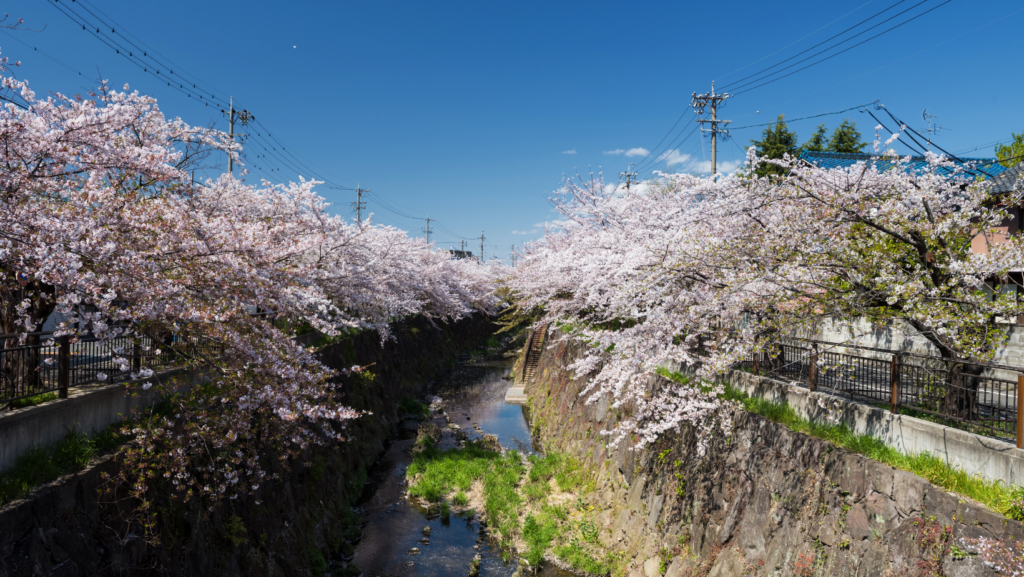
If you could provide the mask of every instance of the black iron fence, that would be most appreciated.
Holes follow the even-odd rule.
[[[801,339],[783,339],[765,352],[754,354],[734,367],[760,375],[773,376],[811,389],[889,409],[894,413],[905,413],[973,432],[1016,442],[1018,447],[1024,448],[1024,368],[987,363],[979,363],[851,345]]]
[[[183,362],[182,355],[190,359],[200,357],[211,359],[218,357],[223,351],[220,345],[194,337],[172,334],[137,337],[120,337],[104,340],[87,337],[56,336],[50,332],[34,332],[21,334],[0,334],[0,410],[14,407],[18,401],[49,393],[56,393],[59,398],[67,398],[68,388],[80,385],[123,382],[129,380],[144,367],[151,370],[165,369]],[[269,322],[281,324],[276,312],[258,312],[250,316],[264,318]]]

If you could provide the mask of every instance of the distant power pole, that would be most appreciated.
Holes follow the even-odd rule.
[[[247,110],[237,111],[233,108],[233,95],[229,101],[229,111],[221,110],[222,113],[228,114],[229,118],[229,136],[231,141],[234,142],[234,124],[236,119],[240,121],[243,126],[246,126],[250,121],[254,120],[254,116],[250,114]],[[229,173],[233,175],[233,158],[229,153]],[[246,136],[244,133],[238,136]]]
[[[431,233],[430,222],[437,220],[435,219],[430,219],[429,215],[424,219],[426,222],[426,226],[422,229],[426,234],[426,241],[428,245],[430,242],[430,235]]]
[[[630,167],[634,166],[634,163],[629,163],[627,167],[627,171],[620,173],[620,178],[625,178],[627,192],[629,191],[631,182],[637,178],[638,173],[634,171],[630,171]]]
[[[464,255],[465,251],[465,238],[461,239],[461,251]]]
[[[355,190],[357,197],[357,201],[353,202],[352,204],[357,213],[357,222],[361,222],[361,211],[366,208],[366,203],[362,201],[362,194],[366,192],[371,192],[367,189],[361,189],[360,185],[357,181],[357,186]]]
[[[480,246],[480,258],[482,264],[484,261],[484,242],[485,238],[483,230],[479,238],[481,243]]]
[[[516,256],[515,247],[514,243],[511,247],[511,258],[513,267],[515,267],[516,263]]]
[[[720,105],[724,107],[724,101],[731,97],[727,92],[720,95],[716,95],[714,89],[714,81],[712,81],[712,89],[710,93],[699,95],[694,92],[692,96],[692,104],[697,115],[704,114],[705,108],[709,107],[711,112],[711,119],[698,118],[697,122],[702,124],[708,123],[712,126],[709,130],[701,126],[702,133],[706,132],[710,132],[711,136],[711,169],[712,175],[717,174],[717,151],[716,146],[717,134],[721,133],[728,138],[729,134],[727,129],[719,129],[718,124],[730,124],[731,120],[721,120],[717,119],[717,110]]]

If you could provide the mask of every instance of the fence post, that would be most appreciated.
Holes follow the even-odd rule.
[[[59,398],[64,399],[68,398],[68,390],[70,378],[70,348],[69,337],[66,335],[58,338],[58,380]]]
[[[133,372],[138,373],[141,369],[141,352],[140,343],[135,340],[137,339],[132,339],[132,366]]]
[[[758,374],[759,366],[758,368],[759,353],[755,351],[753,354],[753,375],[757,376]]]
[[[812,345],[812,346],[809,364],[809,390],[812,392],[816,391],[817,369],[817,345]]]
[[[894,414],[899,414],[900,381],[901,364],[900,357],[894,354],[892,357],[891,368],[891,412]]]
[[[1017,392],[1017,411],[1016,444],[1018,448],[1024,449],[1024,418],[1021,417],[1024,415],[1024,375],[1018,375]]]

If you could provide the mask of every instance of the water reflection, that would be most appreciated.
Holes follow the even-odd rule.
[[[482,556],[481,573],[482,577],[508,577],[516,570],[515,560],[502,561],[500,549],[482,534],[478,518],[453,515],[447,523],[436,514],[404,499],[404,475],[410,461],[409,452],[414,440],[395,441],[371,473],[372,494],[361,505],[367,522],[362,539],[356,548],[354,561],[366,577],[386,575],[403,576],[467,576],[472,558],[478,553]],[[501,445],[528,453],[534,450],[528,424],[522,406],[504,404],[504,395],[511,383],[503,379],[511,369],[510,361],[470,363],[457,369],[436,393],[444,399],[443,407],[454,423],[458,423],[472,439],[487,433],[497,435]],[[540,574],[550,577],[566,577],[572,574],[547,566]],[[429,538],[424,536],[424,527],[430,527]],[[419,553],[410,554],[415,547]]]

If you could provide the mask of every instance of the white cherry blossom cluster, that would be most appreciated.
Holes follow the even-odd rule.
[[[579,376],[591,377],[583,393],[591,402],[604,395],[627,415],[610,434],[614,443],[628,438],[635,447],[651,443],[662,433],[687,423],[707,432],[728,424],[720,389],[706,382],[755,352],[777,354],[775,344],[780,336],[816,329],[823,319],[867,318],[878,325],[899,321],[934,344],[946,359],[989,359],[1006,334],[997,321],[1024,313],[1024,304],[1001,289],[1024,264],[1024,242],[1000,229],[1013,215],[1007,208],[1021,204],[1020,194],[992,198],[988,183],[942,157],[929,155],[926,169],[912,168],[909,160],[888,152],[851,167],[825,169],[789,158],[771,161],[789,169],[786,177],[751,177],[759,161],[752,151],[742,172],[710,178],[668,173],[629,189],[607,185],[599,177],[569,179],[552,201],[566,223],[525,248],[507,287],[524,311],[537,306],[551,322],[590,344],[589,353],[572,367]],[[694,367],[701,379],[654,388],[649,376],[670,361]],[[987,243],[987,255],[971,251],[972,240]]]
[[[152,367],[133,368],[132,347],[110,351],[119,370],[144,381],[139,388],[172,395],[173,414],[143,417],[132,426],[138,443],[124,452],[133,487],[140,497],[153,478],[168,478],[183,496],[217,498],[251,490],[270,475],[269,453],[290,457],[309,445],[345,440],[345,422],[362,414],[346,406],[337,379],[361,372],[359,366],[335,373],[273,323],[251,314],[257,308],[332,336],[353,328],[377,331],[386,340],[391,322],[413,314],[447,320],[496,311],[495,281],[507,273],[503,266],[456,259],[399,230],[331,215],[313,180],[284,185],[249,184],[228,175],[194,184],[188,170],[212,152],[237,155],[241,148],[225,134],[164,117],[152,98],[103,86],[91,94],[68,96],[57,93],[39,100],[26,82],[9,76],[0,60],[0,86],[18,92],[29,106],[0,105],[0,320],[2,332],[36,332],[52,311],[63,319],[54,332],[75,342],[86,336],[105,342],[130,338],[138,349],[174,355],[175,361],[208,371],[209,383],[191,388],[156,377]]]

